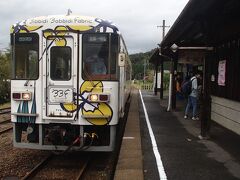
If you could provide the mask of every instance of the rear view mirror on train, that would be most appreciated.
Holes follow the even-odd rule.
[[[118,62],[119,66],[125,66],[126,56],[126,54],[124,53],[119,53]]]

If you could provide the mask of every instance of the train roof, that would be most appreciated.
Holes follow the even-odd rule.
[[[116,33],[120,34],[118,29],[116,25],[112,22],[107,20],[95,17],[88,16],[70,15],[50,15],[48,16],[43,16],[32,18],[22,21],[19,22],[15,24],[11,27],[11,33],[26,33],[35,31],[40,30],[54,30],[65,31],[63,30],[70,31],[75,31],[81,33],[86,32],[90,32],[111,33]]]

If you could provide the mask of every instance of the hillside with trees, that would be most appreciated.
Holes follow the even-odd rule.
[[[145,66],[145,78],[149,79],[153,78],[154,74],[154,67],[149,61],[155,49],[152,50],[144,53],[140,53],[132,54],[130,55],[130,59],[132,63],[133,74],[132,75],[132,79],[143,80],[144,72],[144,64]],[[164,70],[170,70],[170,62],[164,62]]]
[[[130,55],[130,59],[132,63],[132,67],[133,71],[132,75],[132,79],[143,80],[144,72],[144,65],[145,67],[145,77],[152,78],[148,76],[153,76],[153,65],[149,63],[149,60],[151,56],[152,55],[154,50],[152,50],[144,53],[140,53],[132,54]]]
[[[155,70],[155,68],[153,64],[149,63],[149,61],[155,49],[152,50],[144,53],[140,53],[132,54],[130,55],[130,59],[132,63],[132,67],[133,71],[132,75],[132,79],[137,80],[134,82],[141,86],[143,86],[143,84],[147,84],[148,85],[153,86]],[[164,73],[163,76],[163,87],[165,91],[168,88],[169,84],[169,73]],[[170,70],[171,63],[169,60],[168,62],[164,62],[164,70]],[[145,67],[145,79],[144,76],[144,65]],[[160,72],[159,70],[158,72]]]

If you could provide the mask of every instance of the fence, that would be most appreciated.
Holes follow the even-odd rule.
[[[153,89],[153,84],[152,83],[150,84],[141,84],[141,89],[143,90],[152,91]]]

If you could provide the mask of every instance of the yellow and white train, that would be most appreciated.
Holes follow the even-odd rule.
[[[56,16],[45,16],[33,18],[14,24],[11,29],[12,63],[13,67],[11,85],[11,117],[14,129],[14,146],[22,148],[53,150],[105,151],[113,151],[115,143],[117,126],[119,122],[119,118],[123,116],[126,101],[130,93],[131,77],[131,64],[124,41],[118,29],[113,23],[99,18],[73,15],[58,15]]]

